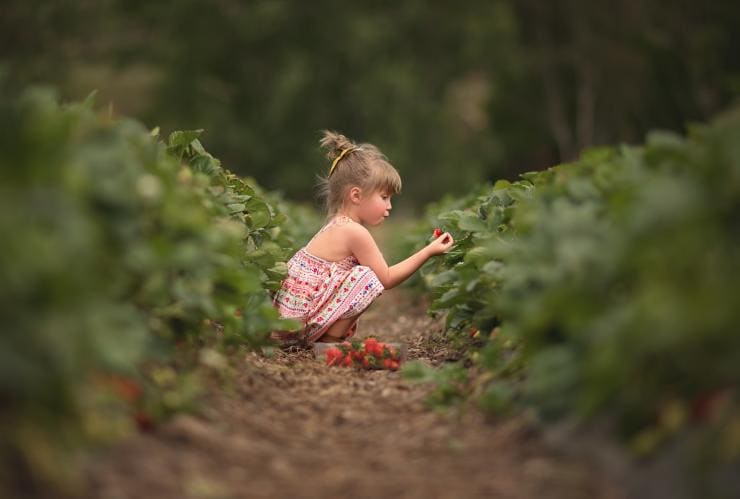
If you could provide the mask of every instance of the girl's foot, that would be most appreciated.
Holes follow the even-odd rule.
[[[271,331],[271,339],[277,343],[277,346],[283,350],[297,350],[310,348],[310,347],[306,340],[294,331]]]

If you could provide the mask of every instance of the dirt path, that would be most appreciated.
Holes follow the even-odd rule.
[[[421,498],[618,498],[596,469],[547,447],[539,436],[516,419],[488,422],[474,410],[443,412],[429,410],[423,402],[428,388],[403,382],[399,373],[325,367],[306,352],[281,353],[270,359],[251,354],[244,360],[231,390],[212,390],[209,406],[198,416],[179,416],[152,433],[137,435],[108,451],[89,467],[90,499],[203,498],[368,498],[372,497]],[[429,343],[432,334],[442,328],[440,322],[430,319],[401,292],[387,292],[361,319],[359,337],[374,334],[385,340],[404,341],[409,347],[409,357],[443,362],[446,351]]]

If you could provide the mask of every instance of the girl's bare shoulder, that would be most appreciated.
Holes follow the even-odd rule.
[[[337,221],[332,229],[335,229],[335,234],[350,237],[363,236],[370,233],[367,228],[361,224],[350,219],[345,220]]]
[[[348,220],[336,221],[321,234],[316,238],[320,244],[330,244],[338,249],[340,248],[345,251],[349,251],[351,247],[359,243],[362,244],[367,244],[367,239],[372,237],[366,227],[359,223],[350,219]]]

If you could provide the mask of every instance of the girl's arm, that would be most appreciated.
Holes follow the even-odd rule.
[[[372,269],[379,279],[384,288],[389,289],[394,287],[401,283],[409,277],[417,270],[431,257],[445,252],[455,243],[450,233],[444,233],[421,250],[395,265],[389,267],[372,236],[364,226],[357,224],[352,224],[348,240],[350,250],[360,263]]]

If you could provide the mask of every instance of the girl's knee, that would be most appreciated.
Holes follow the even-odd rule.
[[[362,265],[358,265],[354,268],[354,272],[356,272],[357,276],[366,277],[370,277],[372,281],[377,281],[378,284],[382,286],[381,282],[377,275],[370,267]]]

